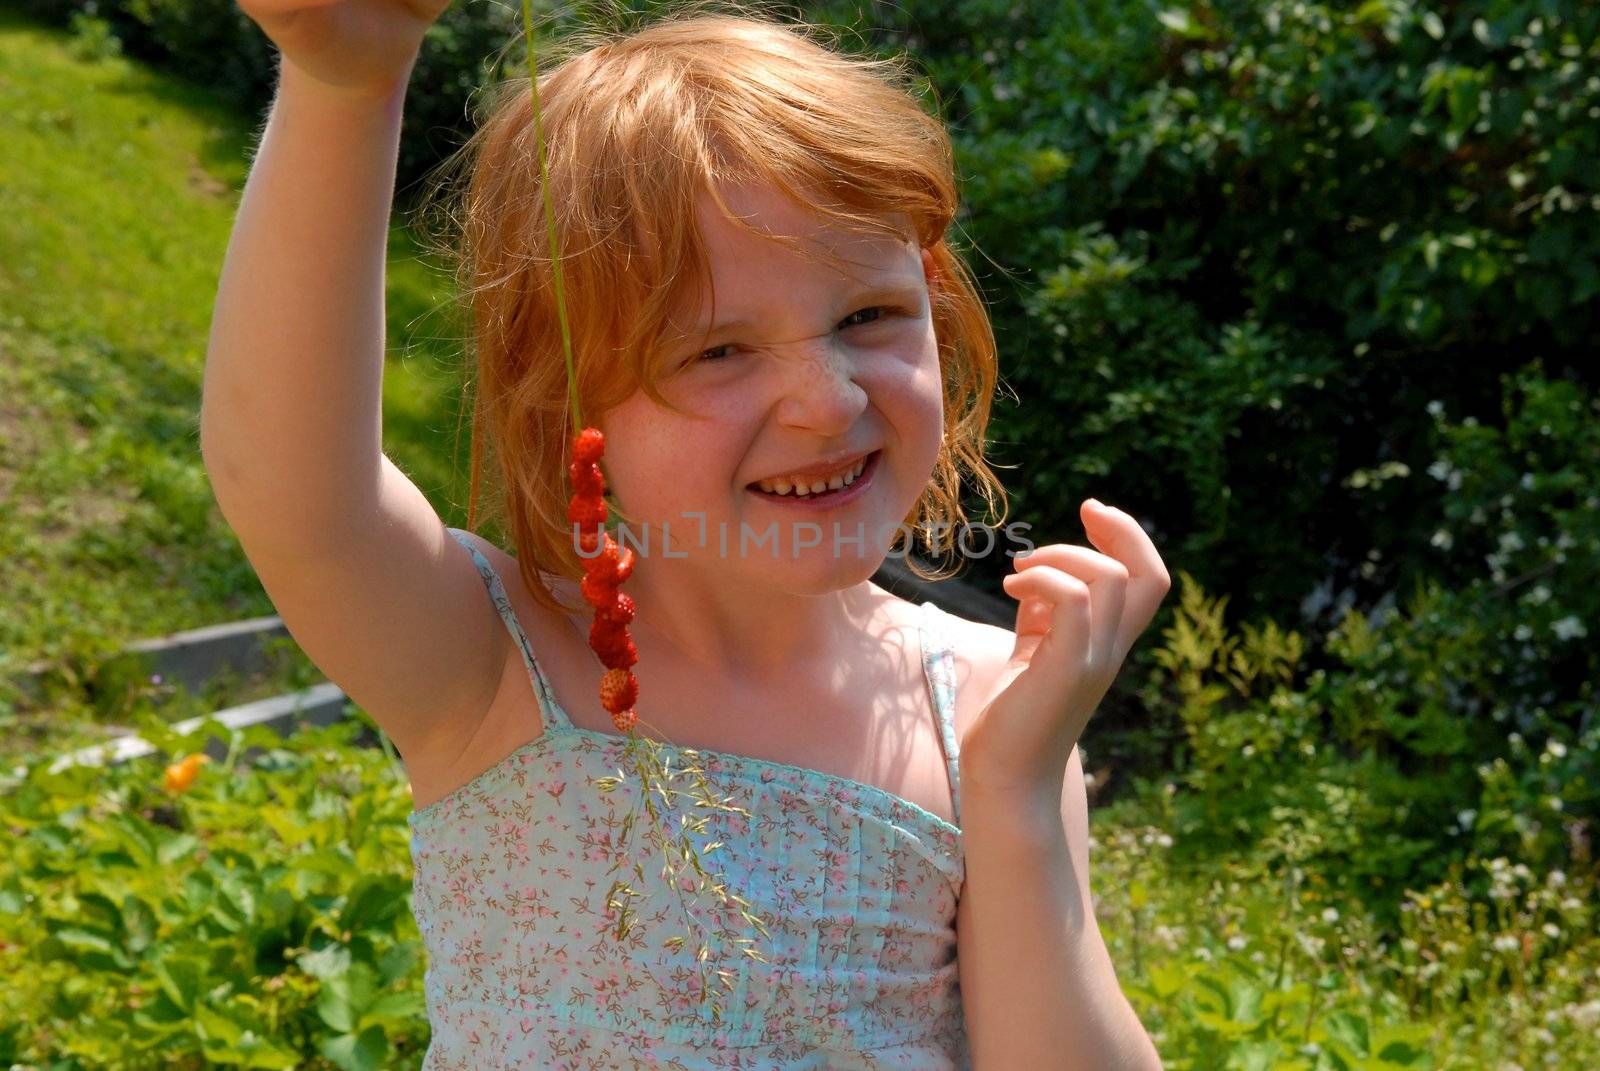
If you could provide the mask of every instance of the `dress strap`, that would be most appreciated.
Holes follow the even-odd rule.
[[[528,639],[517,618],[504,585],[489,561],[473,543],[464,530],[446,527],[447,532],[469,552],[488,590],[491,600],[518,648],[536,695],[543,708],[542,713],[545,728],[572,728],[570,719],[554,697],[553,690],[533,655]]]
[[[951,790],[955,825],[960,826],[959,744],[955,729],[956,681],[953,653],[943,621],[938,618],[944,613],[931,599],[920,603],[920,628],[924,671],[931,689]]]

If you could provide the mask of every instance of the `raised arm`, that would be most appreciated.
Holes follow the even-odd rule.
[[[345,96],[286,63],[244,192],[223,265],[208,342],[200,426],[202,452],[223,515],[252,549],[279,551],[298,549],[310,538],[341,540],[346,525],[370,521],[380,485],[385,259],[405,84],[383,97]]]
[[[206,359],[200,422],[202,455],[219,507],[296,641],[314,662],[392,735],[413,773],[421,762],[431,778],[447,778],[493,702],[511,646],[468,553],[448,535],[432,504],[381,451],[385,256],[406,81],[414,54],[395,77],[372,78],[367,55],[341,69],[337,30],[365,49],[371,0],[354,0],[341,17],[338,4],[306,7],[303,18],[325,22],[309,54],[309,69],[284,58],[276,97],[250,172],[223,265]],[[277,19],[294,0],[260,0],[279,5]]]

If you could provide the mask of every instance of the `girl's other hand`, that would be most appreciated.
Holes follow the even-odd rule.
[[[1172,582],[1150,538],[1133,516],[1090,500],[1081,509],[1089,539],[1098,550],[1066,544],[1045,545],[1013,560],[1017,572],[1005,578],[1003,588],[1018,601],[1014,653],[994,685],[992,697],[960,740],[963,788],[1059,806],[1064,774],[1072,750],[1138,636],[1148,626]]]
[[[347,95],[385,97],[408,79],[427,29],[447,9],[451,0],[237,0],[242,11],[260,26],[281,52],[282,61],[319,84]]]

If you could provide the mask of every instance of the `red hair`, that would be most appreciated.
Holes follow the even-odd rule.
[[[818,26],[744,14],[702,13],[699,2],[629,32],[585,28],[539,50],[560,58],[537,82],[577,389],[587,424],[639,389],[669,409],[657,386],[667,371],[661,344],[674,310],[714,292],[694,205],[703,191],[741,228],[718,194],[718,184],[769,184],[852,232],[900,236],[930,251],[936,275],[930,303],[944,387],[945,439],[928,484],[904,523],[932,550],[946,551],[965,518],[959,499],[962,474],[971,473],[992,515],[998,502],[1003,523],[1007,494],[984,457],[985,433],[998,376],[995,341],[986,308],[966,268],[944,239],[959,209],[951,142],[941,120],[923,107],[906,60],[849,56]],[[496,454],[484,515],[500,522],[514,541],[521,574],[532,596],[551,610],[564,610],[540,573],[578,579],[583,572],[566,517],[572,425],[567,370],[556,306],[528,77],[493,84],[470,140],[458,151],[467,179],[459,207],[460,237],[440,249],[454,266],[476,366],[468,524],[476,528],[486,442]],[[907,554],[907,566],[924,579],[940,579],[956,570],[931,571]],[[911,220],[912,235],[888,221],[895,215]],[[944,536],[928,539],[926,526],[938,524]],[[824,255],[788,242],[801,255]]]

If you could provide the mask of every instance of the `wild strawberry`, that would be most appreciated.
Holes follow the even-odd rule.
[[[598,497],[604,494],[605,487],[604,476],[599,466],[593,462],[574,461],[567,467],[576,494],[592,497]]]
[[[623,635],[615,640],[599,645],[590,644],[601,663],[609,669],[621,669],[630,667],[638,662],[637,651],[630,636]]]
[[[597,576],[611,584],[619,584],[627,579],[634,567],[636,556],[631,548],[622,547],[608,532],[603,546],[594,557],[583,559],[583,565],[586,573]]]
[[[164,772],[164,786],[169,792],[179,793],[187,790],[197,777],[201,763],[210,761],[209,757],[203,753],[195,753],[187,756],[178,762],[168,765]]]
[[[569,503],[568,518],[569,523],[578,525],[580,530],[602,525],[607,518],[607,508],[603,498],[580,495],[573,495]]]
[[[590,647],[598,651],[615,646],[628,636],[627,628],[625,624],[596,617],[591,623],[589,634]]]
[[[611,579],[614,569],[606,560],[608,551],[613,545],[615,541],[609,532],[602,528],[598,530],[599,541],[595,551],[581,558],[580,564],[586,575],[595,576],[598,581],[613,584],[616,582]]]
[[[602,677],[599,692],[603,706],[612,714],[620,713],[629,709],[636,703],[638,695],[638,682],[631,670],[614,668],[607,671]]]
[[[637,721],[637,711],[631,708],[624,711],[612,714],[612,721],[620,732],[627,733],[633,730]]]
[[[615,601],[617,585],[596,572],[586,572],[579,586],[586,602],[595,607],[608,605]]]
[[[589,644],[604,665],[610,668],[624,668],[637,662],[637,653],[625,625],[596,618],[590,625]]]
[[[634,619],[637,610],[633,599],[625,593],[618,591],[611,603],[596,607],[595,616],[597,620],[626,625]]]
[[[603,455],[604,447],[604,436],[600,429],[593,427],[586,427],[574,438],[573,445],[574,458],[580,462],[598,462]]]

